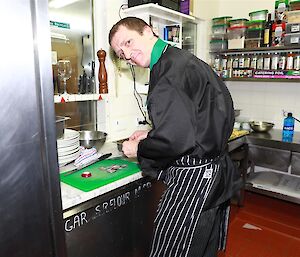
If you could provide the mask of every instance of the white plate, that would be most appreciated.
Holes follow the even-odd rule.
[[[60,157],[64,157],[72,154],[78,151],[79,150],[79,146],[74,149],[68,151],[64,151],[59,153],[58,154],[59,159]]]
[[[58,157],[58,162],[60,167],[63,166],[68,163],[74,160],[80,156],[80,152],[78,149],[78,151],[69,155],[61,157]]]
[[[80,143],[79,141],[69,146],[63,147],[61,147],[57,148],[58,155],[60,155],[73,150],[76,149],[78,149],[80,147]]]
[[[65,129],[64,136],[63,138],[57,139],[57,146],[58,148],[70,146],[78,142],[79,142],[79,132],[75,130],[67,129]]]

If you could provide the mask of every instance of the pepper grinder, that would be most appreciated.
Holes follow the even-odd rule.
[[[100,94],[104,94],[108,93],[107,78],[107,73],[105,65],[105,61],[106,53],[104,50],[100,49],[97,53],[98,59],[100,63],[98,75],[99,85],[99,92]]]

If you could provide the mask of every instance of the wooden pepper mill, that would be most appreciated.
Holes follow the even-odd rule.
[[[108,93],[107,78],[107,73],[105,65],[106,52],[104,50],[100,49],[97,53],[98,59],[100,63],[98,75],[99,85],[99,92],[100,94],[104,94]]]

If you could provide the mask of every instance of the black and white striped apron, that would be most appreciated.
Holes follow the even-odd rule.
[[[212,189],[217,177],[220,167],[220,165],[211,160],[197,160],[188,156],[184,156],[179,160],[177,160],[175,164],[159,174],[159,179],[162,179],[167,186],[166,190],[162,196],[158,207],[157,214],[154,224],[154,230],[153,239],[150,257],[210,257],[216,256],[217,249],[224,248],[224,243],[226,238],[227,224],[229,212],[228,204],[223,208],[219,206],[205,210],[204,207],[213,190]]]

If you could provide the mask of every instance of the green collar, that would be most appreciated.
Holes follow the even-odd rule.
[[[153,66],[156,64],[164,51],[165,47],[166,47],[167,43],[162,40],[158,38],[158,39],[155,44],[152,50],[150,64],[150,70],[152,70]]]

